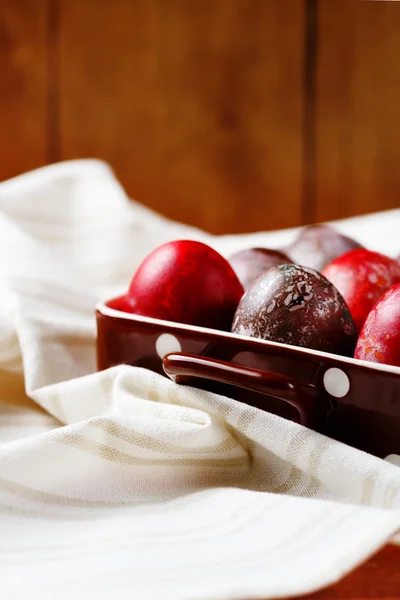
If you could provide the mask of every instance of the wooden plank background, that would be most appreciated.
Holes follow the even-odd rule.
[[[7,178],[47,163],[51,158],[48,153],[48,123],[47,119],[49,78],[47,46],[48,42],[48,19],[47,0],[0,0],[0,181]]]
[[[109,162],[131,196],[171,217],[220,233],[280,228],[398,206],[400,188],[399,148],[400,144],[400,8],[396,3],[335,0],[116,0],[0,0],[0,181],[52,161],[96,156]]]
[[[321,220],[359,214],[385,208],[397,208],[400,203],[400,4],[393,2],[366,2],[341,0],[319,2],[318,29],[316,123],[316,219]]]

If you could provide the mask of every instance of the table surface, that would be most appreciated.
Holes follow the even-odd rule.
[[[388,545],[369,560],[335,585],[310,595],[302,596],[303,600],[330,600],[334,599],[347,600],[400,600],[400,546]]]

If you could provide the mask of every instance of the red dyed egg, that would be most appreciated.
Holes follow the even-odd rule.
[[[238,252],[231,256],[229,260],[244,288],[248,289],[261,274],[273,267],[283,264],[287,264],[291,262],[288,256],[281,251],[264,248],[250,248]]]
[[[364,324],[358,339],[355,352],[355,358],[377,363],[382,363],[396,366],[400,366],[400,283],[398,283],[385,292],[385,293],[378,301],[370,312]]]
[[[143,262],[132,279],[126,298],[129,312],[145,316],[181,323],[225,330],[230,329],[234,313],[243,293],[243,288],[228,261],[212,248],[203,243],[189,240],[179,240],[164,244],[152,252]]]
[[[129,306],[127,302],[127,298],[126,295],[123,295],[118,297],[111,299],[113,300],[108,301],[107,305],[108,307],[118,311],[125,312],[129,312]]]
[[[351,312],[357,331],[361,329],[369,312],[377,301],[387,289],[400,281],[400,264],[395,260],[382,254],[365,249],[355,249],[339,257],[326,266],[323,273],[335,286],[343,296]]]

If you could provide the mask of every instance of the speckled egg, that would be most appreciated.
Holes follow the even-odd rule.
[[[315,270],[297,265],[288,264],[275,267],[259,277],[250,289],[246,291],[239,304],[233,321],[232,332],[238,334],[348,356],[353,356],[356,340],[356,330],[346,303],[336,288],[322,275]]]

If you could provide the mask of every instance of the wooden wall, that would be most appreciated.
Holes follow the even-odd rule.
[[[0,0],[0,180],[47,163],[71,158],[100,157],[111,164],[130,195],[169,216],[219,233],[278,228],[399,206],[400,191],[400,5],[393,2],[366,2],[343,0]]]

